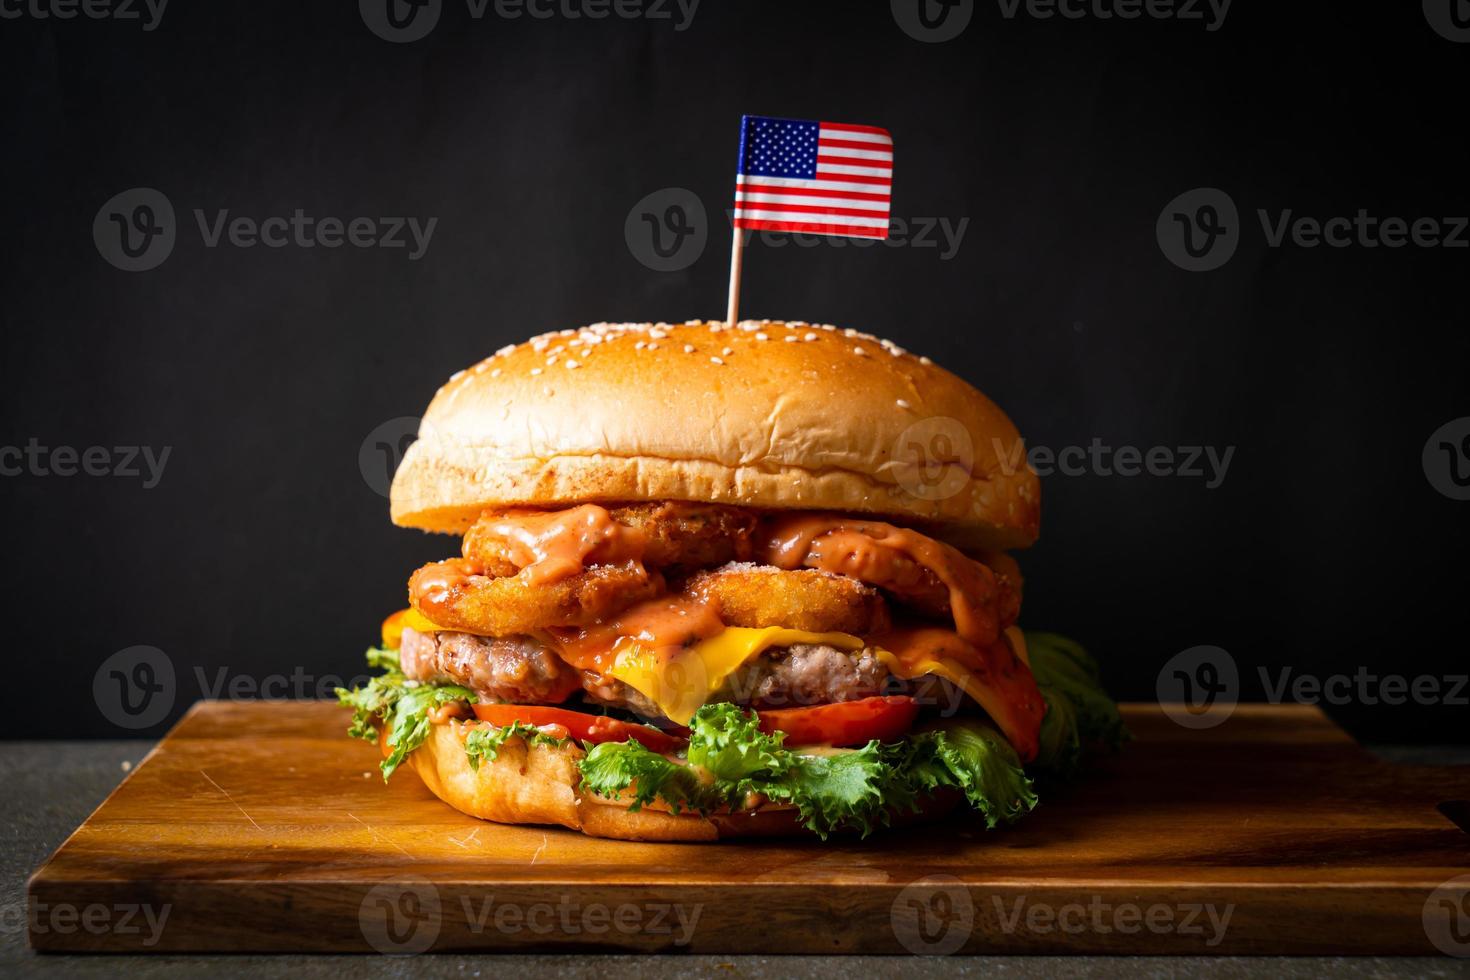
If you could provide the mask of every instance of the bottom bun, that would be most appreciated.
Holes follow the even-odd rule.
[[[655,806],[632,810],[626,801],[603,798],[581,792],[578,762],[586,753],[572,742],[561,746],[526,743],[522,738],[507,739],[494,760],[482,760],[477,770],[471,767],[463,745],[468,728],[459,721],[433,725],[426,741],[408,757],[410,765],[431,792],[456,809],[478,818],[507,824],[554,824],[580,831],[591,836],[635,841],[696,842],[755,836],[813,836],[801,823],[795,807],[773,805],[745,811],[701,815],[693,812],[675,813]],[[891,811],[891,826],[905,826],[937,819],[949,813],[959,801],[959,794],[947,790],[925,799],[917,812]]]

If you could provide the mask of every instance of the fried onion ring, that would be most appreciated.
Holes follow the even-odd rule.
[[[615,565],[598,565],[550,583],[532,584],[520,575],[494,576],[485,574],[485,567],[467,559],[451,559],[422,566],[409,580],[409,603],[429,620],[442,627],[480,635],[500,637],[519,635],[553,626],[585,626],[608,617],[633,604],[660,594],[665,586],[661,576],[631,562]]]
[[[888,610],[882,595],[874,588],[847,577],[816,570],[787,570],[741,562],[694,575],[685,583],[683,593],[697,599],[716,603],[726,625],[744,627],[780,627],[817,632],[842,632],[862,636],[884,632],[889,626]]]
[[[623,556],[638,559],[651,568],[695,569],[751,557],[752,538],[758,519],[754,512],[734,507],[669,501],[618,506],[605,511],[606,519],[633,532],[632,538],[623,537],[619,542],[632,553]],[[565,511],[487,510],[465,534],[462,549],[463,557],[480,562],[488,574],[496,576],[512,576],[525,566],[524,544],[509,537],[507,525],[514,526],[518,520],[541,522]],[[583,510],[602,510],[594,505],[583,505]]]

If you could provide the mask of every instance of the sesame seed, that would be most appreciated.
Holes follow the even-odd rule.
[[[655,340],[667,338],[667,333],[663,330],[656,328],[649,329],[649,336]]]
[[[651,342],[647,345],[649,350],[657,350],[659,345],[655,342]]]
[[[570,359],[565,363],[566,368],[570,370],[579,368],[580,366],[579,362]]]
[[[640,350],[644,349],[647,345],[646,341],[639,339],[635,344],[635,349]]]
[[[762,332],[757,332],[755,335],[755,339],[758,341],[766,341],[770,338],[766,333]]]
[[[464,376],[466,372],[461,370],[454,373],[450,378],[450,382],[454,382],[457,381]]]
[[[500,376],[503,370],[499,368],[494,368],[490,373],[490,378],[495,378]]]
[[[695,347],[690,344],[685,344],[683,348],[685,353],[691,353],[695,352]]]
[[[724,347],[721,353],[725,356],[730,356],[733,352],[733,348],[728,347]]]
[[[782,339],[786,342],[796,342],[800,339],[794,334],[788,334]]]
[[[715,356],[711,356],[710,359],[711,362],[717,365],[722,365],[725,363],[721,357]]]
[[[868,356],[868,352],[863,348],[859,346],[853,348],[853,353],[859,356]]]
[[[921,356],[919,359],[920,363],[924,365],[932,365],[932,361],[929,357],[925,356]]]
[[[553,354],[548,358],[547,362],[546,362],[548,366],[554,365],[558,359],[557,355]]]
[[[907,409],[911,407],[909,402],[903,399],[897,399],[896,403],[898,407],[903,409]]]
[[[539,367],[530,369],[530,374],[533,376],[537,376],[541,374],[543,369]]]
[[[802,339],[807,342],[811,342],[817,340],[817,333],[809,332],[804,335]]]
[[[502,356],[507,355],[514,351],[516,345],[512,344],[511,345],[507,345],[501,348],[496,351],[496,356]]]

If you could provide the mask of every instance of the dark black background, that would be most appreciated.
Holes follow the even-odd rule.
[[[445,377],[514,339],[586,322],[722,316],[729,238],[719,214],[730,195],[741,112],[884,124],[896,137],[895,215],[970,219],[957,256],[919,248],[750,247],[742,313],[857,326],[934,356],[1004,406],[1034,445],[1237,446],[1225,483],[1211,491],[1198,479],[1087,475],[1044,479],[1043,539],[1029,554],[1026,624],[1072,633],[1096,652],[1118,697],[1151,700],[1161,664],[1195,644],[1220,644],[1240,663],[1247,698],[1263,696],[1257,671],[1465,673],[1467,507],[1433,490],[1419,460],[1429,433],[1467,410],[1466,250],[1267,247],[1254,211],[1417,218],[1466,215],[1463,95],[1470,50],[1432,32],[1417,5],[1236,3],[1217,32],[1196,21],[1006,18],[985,2],[959,39],[926,45],[900,31],[886,2],[703,2],[687,31],[666,20],[474,20],[453,0],[427,39],[398,46],[370,34],[352,3],[174,2],[154,32],[111,21],[0,21],[6,241],[1,445],[173,447],[160,485],[106,476],[0,478],[9,664],[3,736],[124,735],[93,707],[92,675],[113,652],[140,643],[165,650],[180,675],[174,718],[199,694],[196,665],[208,675],[354,674],[382,616],[401,605],[408,571],[457,545],[389,525],[386,502],[359,473],[359,447],[380,423],[419,412]],[[412,263],[402,249],[204,248],[192,209],[264,218],[302,208],[313,216],[438,216],[428,254]],[[702,258],[684,272],[651,272],[624,242],[624,218],[643,195],[671,185],[695,190],[717,222]],[[1164,258],[1153,228],[1167,201],[1201,185],[1225,189],[1240,208],[1244,241],[1223,269],[1190,274]],[[158,269],[122,273],[98,256],[91,221],[106,199],[137,185],[160,188],[178,211],[179,244]],[[1464,707],[1334,706],[1353,731],[1378,740],[1464,739]]]

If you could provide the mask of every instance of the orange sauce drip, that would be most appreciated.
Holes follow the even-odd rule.
[[[482,575],[485,569],[473,559],[455,558],[424,567],[411,581],[410,603],[431,621],[436,621],[435,612],[441,610],[441,604],[452,601],[456,588],[466,583],[471,577]]]
[[[899,629],[874,639],[875,644],[889,650],[911,671],[928,659],[942,657],[961,663],[976,675],[966,692],[986,710],[1024,761],[1035,758],[1045,706],[1031,670],[1019,659],[1001,634],[1002,616],[1017,610],[996,608],[1006,602],[1015,605],[1016,595],[1002,596],[992,569],[949,546],[912,530],[884,523],[820,514],[794,514],[773,519],[758,552],[763,561],[787,569],[810,567],[848,576],[901,595],[922,588],[925,568],[946,587],[955,629],[931,628]],[[1002,568],[1002,575],[1015,567],[1010,562]]]
[[[761,547],[763,560],[780,568],[795,569],[805,566],[845,575],[901,595],[914,590],[922,581],[920,569],[927,569],[946,587],[957,632],[972,643],[984,647],[997,641],[1002,626],[993,606],[997,591],[994,575],[985,566],[963,555],[957,549],[911,530],[884,523],[817,514],[784,516],[773,521]]]
[[[667,658],[700,641],[718,634],[725,629],[717,603],[678,596],[662,596],[635,604],[611,619],[583,629],[555,629],[546,631],[554,638],[559,654],[573,667],[605,675],[622,651],[633,644],[653,651],[661,658]]]
[[[507,543],[507,558],[520,569],[520,574],[531,585],[547,584],[581,572],[587,564],[609,564],[642,560],[647,538],[642,530],[617,523],[605,508],[594,504],[585,504],[560,511],[547,512],[525,511],[508,513],[490,522],[489,530]]]
[[[928,660],[941,658],[956,661],[974,673],[974,682],[965,684],[965,692],[979,703],[1004,734],[1023,762],[1034,760],[1039,750],[1039,731],[1045,712],[1045,704],[1029,667],[1021,661],[1004,637],[986,647],[978,647],[952,630],[934,627],[896,629],[874,639],[874,644],[892,653],[911,675]]]

